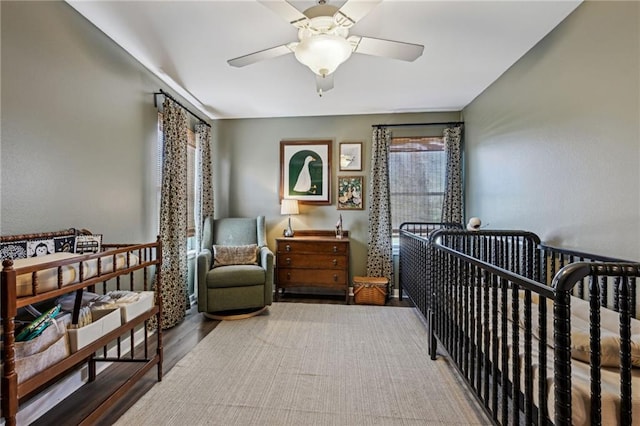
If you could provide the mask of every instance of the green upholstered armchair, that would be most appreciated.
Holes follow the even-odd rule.
[[[215,219],[207,217],[204,223],[201,248],[197,261],[198,311],[207,314],[213,314],[224,311],[267,308],[272,302],[274,254],[266,245],[266,228],[264,215],[256,218],[233,218]],[[227,264],[223,266],[214,266],[214,257],[213,246],[240,246],[256,244],[259,250],[257,257],[257,265],[245,264]]]

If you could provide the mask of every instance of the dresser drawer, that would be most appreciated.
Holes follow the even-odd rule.
[[[347,267],[348,259],[346,255],[342,255],[320,254],[311,256],[307,254],[299,254],[281,253],[276,256],[277,268],[302,268],[325,269],[344,269]]]
[[[278,253],[304,253],[325,254],[329,253],[338,254],[346,254],[348,251],[348,244],[346,243],[329,241],[287,241],[287,242],[278,242]]]
[[[301,269],[296,269],[280,268],[277,272],[277,278],[278,286],[284,288],[290,286],[306,286],[335,288],[338,285],[342,285],[347,286],[347,272],[343,270]]]

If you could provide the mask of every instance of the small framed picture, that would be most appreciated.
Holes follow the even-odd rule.
[[[339,163],[339,171],[362,171],[362,142],[342,142],[339,146],[339,152],[340,156]]]
[[[338,176],[338,197],[337,210],[364,210],[364,176]]]

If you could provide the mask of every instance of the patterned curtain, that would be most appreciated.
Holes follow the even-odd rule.
[[[462,223],[463,219],[463,198],[462,175],[462,149],[461,144],[462,126],[450,127],[444,129],[444,145],[447,164],[445,183],[445,191],[442,212],[442,222]]]
[[[197,205],[195,208],[196,234],[197,239],[196,246],[199,250],[201,246],[202,232],[204,218],[214,215],[213,191],[212,182],[211,147],[211,128],[204,123],[199,123],[195,126],[196,138],[196,142],[198,149],[198,164],[197,168],[198,174],[198,183],[196,189],[198,191],[196,195]]]
[[[163,156],[160,219],[160,233],[163,246],[162,277],[163,320],[162,329],[173,327],[185,317],[185,303],[188,299],[187,284],[187,115],[185,110],[169,98],[165,98],[163,106]]]
[[[386,277],[391,284],[391,292],[393,283],[392,276],[392,242],[391,238],[392,232],[390,198],[389,181],[388,160],[391,138],[391,132],[386,128],[375,128],[373,132],[372,145],[371,175],[369,189],[369,198],[370,202],[369,213],[369,228],[367,262],[367,276],[376,277]]]

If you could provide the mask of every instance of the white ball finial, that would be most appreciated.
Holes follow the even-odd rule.
[[[473,218],[470,218],[465,228],[469,231],[476,231],[480,230],[481,225],[481,221],[480,219],[476,217],[471,217]]]

